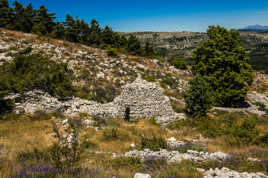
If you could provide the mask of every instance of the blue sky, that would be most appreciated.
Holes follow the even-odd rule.
[[[95,18],[99,21],[101,25],[109,25],[116,31],[122,31],[126,32],[137,31],[205,31],[209,25],[221,25],[230,28],[240,28],[245,26],[258,24],[263,25],[268,25],[268,0],[187,0],[17,0],[25,4],[31,2],[35,7],[39,7],[40,5],[44,5],[51,11],[57,13],[58,20],[64,20],[67,13],[89,21],[93,18]]]

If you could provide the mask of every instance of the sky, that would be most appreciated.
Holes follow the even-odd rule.
[[[246,26],[258,24],[263,25],[268,25],[268,0],[17,0],[25,5],[31,2],[36,9],[41,5],[45,5],[51,12],[55,12],[58,20],[63,21],[67,13],[74,17],[78,16],[80,18],[90,22],[92,18],[97,19],[102,26],[107,25],[111,26],[115,31],[128,32],[140,31],[173,32],[183,31],[204,32],[209,25],[219,25],[224,26],[227,28],[242,28]]]

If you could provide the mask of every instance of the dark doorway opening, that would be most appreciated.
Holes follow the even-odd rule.
[[[126,107],[125,111],[125,115],[124,120],[126,121],[130,121],[130,107]]]

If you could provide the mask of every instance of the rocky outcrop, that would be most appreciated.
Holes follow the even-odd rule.
[[[266,109],[268,109],[268,97],[264,94],[258,93],[254,91],[253,92],[247,95],[248,99],[253,103],[260,103],[264,104]]]
[[[204,178],[268,178],[268,176],[267,176],[262,173],[251,173],[245,172],[241,173],[231,170],[227,168],[224,167],[220,169],[218,168],[214,169],[210,169],[210,170],[204,172]]]
[[[144,161],[146,160],[159,159],[163,160],[167,160],[168,163],[178,163],[182,161],[183,160],[188,160],[192,161],[199,162],[210,160],[219,161],[223,161],[227,159],[231,158],[231,156],[227,154],[220,152],[211,153],[205,152],[199,152],[191,150],[189,150],[185,153],[181,153],[177,151],[168,151],[164,149],[159,151],[152,151],[148,149],[147,149],[140,151],[136,150],[130,151],[126,153],[125,154],[126,157],[135,157],[139,158]]]
[[[262,104],[264,105],[264,109],[268,110],[268,98],[265,94],[261,94],[254,91],[250,93],[249,92],[247,96],[248,100],[247,102],[249,105],[249,107],[241,108],[233,108],[219,107],[215,107],[211,110],[218,110],[228,112],[235,112],[250,113],[258,115],[263,115],[267,114],[266,111],[262,110],[259,108],[258,104]]]
[[[173,110],[168,97],[163,95],[161,87],[160,87],[154,83],[150,83],[138,78],[132,83],[128,84],[124,86],[121,95],[115,98],[113,102],[104,104],[101,104],[93,101],[85,100],[78,98],[73,98],[69,100],[65,101],[61,101],[56,98],[51,96],[48,94],[38,90],[30,91],[23,94],[10,95],[6,98],[14,100],[15,106],[15,112],[19,113],[24,112],[29,113],[33,113],[38,110],[43,110],[47,112],[59,111],[67,115],[75,115],[81,113],[86,113],[93,116],[97,116],[105,118],[111,117],[124,118],[150,118],[154,117],[158,123],[164,125],[175,120],[180,119],[185,119],[185,115],[176,113]]]

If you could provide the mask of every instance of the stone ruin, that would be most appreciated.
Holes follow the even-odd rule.
[[[7,98],[14,100],[15,105],[14,110],[17,113],[33,113],[38,110],[42,110],[47,112],[58,111],[63,113],[66,115],[75,115],[81,113],[86,113],[92,116],[96,116],[104,118],[110,118],[108,117],[125,119],[127,120],[131,118],[152,118],[154,117],[159,124],[166,124],[175,120],[180,119],[185,119],[185,115],[182,113],[175,113],[172,108],[169,98],[167,96],[163,95],[162,88],[156,84],[145,81],[138,77],[133,83],[128,84],[124,86],[122,91],[120,95],[114,99],[114,101],[109,103],[103,104],[92,101],[82,99],[73,97],[72,99],[65,101],[59,101],[58,99],[51,96],[47,93],[37,90],[31,91],[21,94],[9,95]]]

